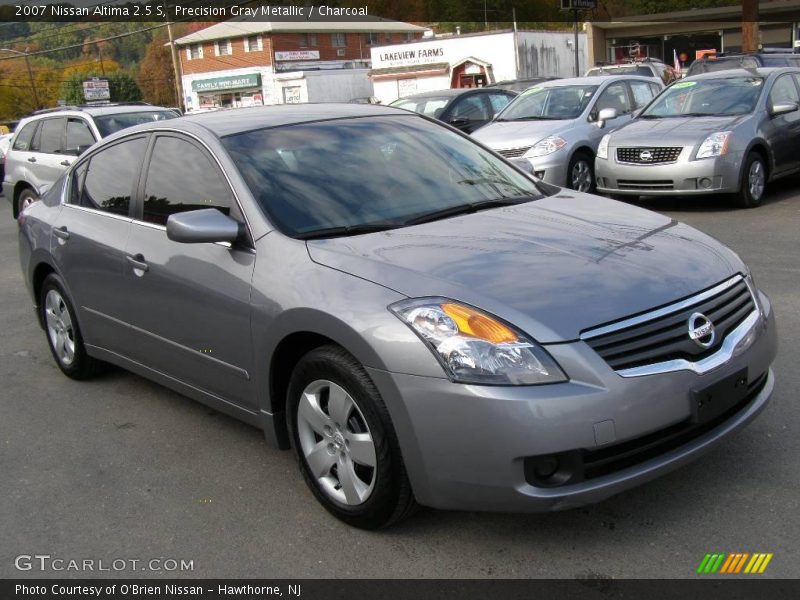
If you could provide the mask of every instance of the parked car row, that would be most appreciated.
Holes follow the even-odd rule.
[[[3,192],[10,203],[15,217],[26,207],[38,199],[81,154],[97,141],[115,132],[137,124],[174,118],[180,115],[175,109],[139,104],[121,105],[110,104],[101,106],[65,107],[40,111],[19,122],[5,158],[5,173],[2,179]]]

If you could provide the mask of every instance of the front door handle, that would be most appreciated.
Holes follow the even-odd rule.
[[[53,234],[57,237],[65,241],[69,239],[70,235],[65,225],[61,227],[55,228],[53,230]]]
[[[37,159],[34,157],[32,156],[27,159],[29,163],[30,162],[33,163],[37,162]]]
[[[131,265],[136,273],[136,274],[140,276],[149,270],[149,265],[145,261],[143,255],[139,254],[133,256],[126,256],[127,260]]]
[[[72,165],[70,164],[72,163],[65,159],[66,160],[61,161],[60,164],[60,165],[69,167],[68,166]]]

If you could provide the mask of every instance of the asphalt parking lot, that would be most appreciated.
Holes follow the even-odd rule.
[[[706,552],[774,552],[766,577],[797,577],[800,560],[800,409],[798,405],[800,342],[800,178],[771,185],[765,206],[751,211],[734,211],[718,200],[644,200],[638,203],[694,225],[731,246],[751,265],[757,284],[771,296],[777,316],[781,346],[776,364],[777,386],[771,405],[749,428],[690,466],[593,507],[561,513],[529,515],[463,513],[425,510],[395,529],[371,533],[352,529],[329,516],[307,491],[291,454],[267,448],[261,432],[136,376],[116,370],[90,382],[73,382],[59,373],[33,315],[17,262],[16,224],[5,199],[0,199],[0,486],[0,577],[80,576],[74,572],[17,571],[13,561],[20,554],[45,554],[66,559],[192,559],[194,570],[168,576],[215,577],[658,577],[691,577]],[[161,576],[165,573],[125,571],[93,575]]]

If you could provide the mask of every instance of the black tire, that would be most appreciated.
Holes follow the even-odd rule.
[[[26,205],[38,201],[39,197],[32,188],[26,187],[19,193],[15,206],[15,219]]]
[[[51,273],[44,281],[41,289],[40,300],[40,306],[42,321],[45,326],[45,333],[49,347],[57,365],[64,374],[71,378],[79,380],[90,378],[102,369],[103,363],[93,358],[86,353],[76,314],[61,278],[56,273]],[[48,314],[55,298],[59,298],[56,303],[69,318],[69,326],[64,328],[63,339],[68,339],[71,343],[73,348],[71,360],[67,361],[64,357],[64,353],[56,347],[57,342],[53,338],[58,336],[53,333],[53,320],[58,320],[58,314]],[[66,319],[61,319],[62,326]],[[51,292],[55,295],[50,296]]]
[[[743,164],[740,182],[740,190],[734,197],[734,201],[737,206],[741,208],[754,208],[760,206],[763,202],[767,179],[767,166],[764,158],[760,153],[751,151],[747,156]],[[760,188],[753,185],[753,169],[756,169],[760,175],[761,180],[760,189],[760,194],[754,191]]]
[[[586,152],[580,151],[573,155],[569,162],[567,173],[566,187],[572,189],[586,193],[594,193],[596,185],[594,170],[594,158]],[[574,171],[580,168],[585,169],[583,177],[588,176],[589,184],[587,189],[579,190],[576,186]]]
[[[360,363],[350,354],[338,346],[326,345],[311,351],[298,362],[292,374],[287,397],[287,416],[292,445],[305,481],[319,502],[332,514],[349,525],[364,529],[378,529],[397,523],[411,514],[417,507],[405,469],[396,435],[388,412],[378,391]],[[374,446],[375,468],[368,471],[372,489],[361,504],[352,505],[332,497],[332,493],[312,471],[301,442],[300,431],[307,422],[298,417],[301,398],[306,391],[321,381],[335,384],[345,390],[358,410],[350,413],[352,419],[363,419]],[[344,459],[345,446],[340,446],[342,454],[330,459],[335,462],[325,477],[329,482],[338,479],[338,469]],[[333,439],[314,432],[314,441],[306,443],[326,444],[331,453],[337,452],[328,441]],[[351,421],[342,430],[347,437]],[[323,413],[330,410],[325,404]],[[318,404],[323,407],[324,400]],[[331,410],[328,415],[336,414]],[[309,436],[306,428],[304,435]]]

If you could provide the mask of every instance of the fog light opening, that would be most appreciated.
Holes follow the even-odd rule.
[[[546,480],[553,476],[557,471],[559,467],[559,461],[557,457],[553,456],[546,456],[538,459],[534,467],[534,473],[537,478],[541,480]]]
[[[712,179],[708,178],[709,177],[704,177],[699,180],[699,186],[704,189],[709,189],[712,187],[713,183]]]

